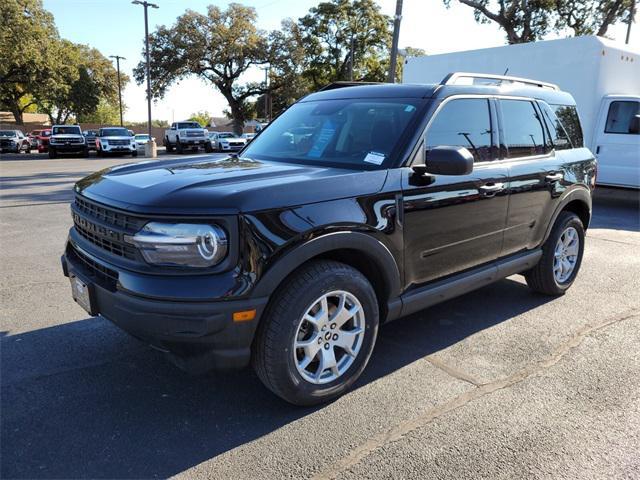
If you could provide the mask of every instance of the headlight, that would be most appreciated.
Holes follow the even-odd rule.
[[[150,264],[197,267],[209,267],[217,264],[227,255],[227,238],[223,229],[215,225],[191,224],[171,224],[152,222],[145,225],[139,232],[128,239],[139,248],[145,260]]]

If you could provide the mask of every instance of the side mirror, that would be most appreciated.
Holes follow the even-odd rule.
[[[417,165],[411,166],[416,174],[423,175],[427,173],[441,175],[465,175],[469,174],[473,171],[474,157],[466,148],[453,146],[438,146],[425,151],[426,165]]]
[[[640,115],[634,115],[636,116],[632,117],[629,126],[628,133],[631,134],[640,134]]]

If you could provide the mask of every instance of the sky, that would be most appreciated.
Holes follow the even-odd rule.
[[[132,78],[132,70],[143,57],[144,20],[142,6],[131,4],[131,0],[44,0],[44,7],[53,14],[61,37],[99,49],[105,56],[118,55],[126,57],[121,63],[121,70]],[[428,55],[504,45],[506,40],[503,31],[494,23],[476,24],[471,8],[452,2],[452,8],[446,9],[441,0],[404,0],[399,46],[403,48],[409,46],[424,49]],[[221,116],[227,102],[212,86],[196,78],[189,78],[170,87],[164,98],[152,104],[152,118],[171,122],[186,119],[196,111],[208,111],[214,116]],[[305,15],[320,0],[235,0],[245,5],[254,7],[258,15],[258,27],[265,30],[278,29],[282,20],[288,17],[296,19]],[[171,25],[188,8],[205,14],[207,5],[214,4],[224,9],[229,2],[216,0],[152,0],[161,8],[149,10],[149,28],[151,32],[159,25]],[[147,117],[145,87],[136,85],[132,79],[123,92],[123,101],[127,107],[124,121],[144,121]],[[627,25],[617,25],[609,29],[608,35],[620,42],[624,41]],[[395,11],[395,0],[377,0],[383,13],[393,17]],[[640,25],[637,18],[630,42],[636,48],[640,47]],[[247,79],[261,80],[263,73],[258,70],[247,74]]]

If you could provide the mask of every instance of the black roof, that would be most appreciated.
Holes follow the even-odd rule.
[[[375,98],[428,98],[441,99],[453,95],[489,95],[523,97],[540,99],[552,104],[575,105],[575,101],[571,95],[565,92],[545,88],[510,85],[462,85],[418,84],[364,84],[359,85],[353,84],[339,84],[304,97],[301,102],[310,101],[336,99]]]

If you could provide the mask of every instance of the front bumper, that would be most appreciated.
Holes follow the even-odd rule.
[[[54,144],[50,142],[49,145],[49,149],[52,149],[59,153],[74,153],[83,152],[87,149],[87,145],[85,143],[79,144],[81,143],[56,143]]]
[[[136,145],[102,145],[101,148],[103,152],[110,153],[129,153],[137,151]]]
[[[210,143],[209,139],[204,138],[200,138],[196,137],[192,138],[186,137],[188,138],[181,138],[180,140],[180,144],[184,146],[204,146]]]
[[[261,315],[269,298],[252,298],[233,300],[194,301],[190,300],[181,301],[174,296],[171,300],[138,296],[135,292],[125,291],[119,281],[117,267],[100,260],[69,241],[65,253],[61,258],[63,272],[66,277],[77,277],[90,287],[94,315],[101,315],[135,337],[161,350],[173,353],[180,357],[206,354],[209,367],[219,369],[240,368],[249,364],[251,353],[251,344]],[[256,309],[255,319],[249,321],[233,322],[233,312]],[[194,277],[184,276],[175,278],[174,295],[181,290],[181,282],[187,284],[194,281]],[[150,276],[126,271],[129,282],[132,275],[136,275],[136,283],[143,291],[145,280]]]
[[[242,149],[246,145],[237,145],[221,144],[220,146],[222,151],[238,151]]]

